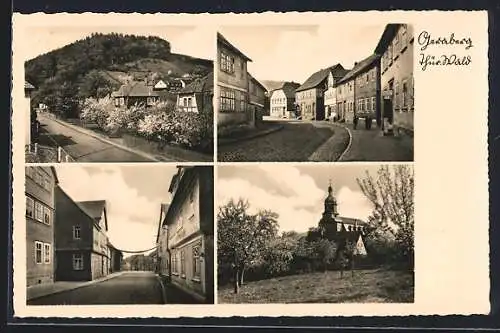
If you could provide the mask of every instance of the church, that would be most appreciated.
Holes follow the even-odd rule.
[[[367,231],[368,224],[362,220],[353,218],[340,216],[337,210],[337,201],[333,194],[333,190],[331,182],[328,187],[328,194],[324,202],[324,211],[318,225],[322,237],[335,241],[338,245],[340,250],[345,246],[347,242],[355,242],[357,251],[355,255],[367,255],[363,238]]]

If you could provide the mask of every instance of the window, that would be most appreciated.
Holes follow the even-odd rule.
[[[43,177],[43,186],[46,190],[50,191],[51,189],[51,183],[49,178],[47,177]]]
[[[240,92],[240,111],[246,111],[245,108],[245,96],[244,94]]]
[[[369,82],[369,73],[367,73],[366,76],[366,82]]]
[[[341,231],[342,229],[342,225],[339,223],[337,223],[337,231]]]
[[[200,258],[201,250],[201,244],[198,244],[193,247],[193,278],[195,279],[199,279],[201,275],[201,256]]]
[[[235,111],[235,91],[230,89],[222,88],[220,90],[220,107],[221,111]]]
[[[178,274],[177,259],[177,253],[173,253],[172,255],[171,264],[172,273],[174,274]]]
[[[81,227],[79,225],[75,225],[74,227],[73,225],[73,239],[81,239]]]
[[[52,224],[51,223],[51,211],[48,207],[44,206],[44,220],[43,222],[48,225]]]
[[[73,254],[73,270],[83,270],[83,255],[81,254]]]
[[[372,111],[374,110],[370,110],[370,107],[369,98],[367,98],[364,100],[365,104],[366,111]]]
[[[37,202],[35,202],[35,219],[40,222],[43,222],[43,205],[41,203]]]
[[[220,68],[221,70],[227,73],[231,73],[230,74],[234,73],[234,58],[222,52],[221,51]]]
[[[181,272],[181,277],[185,277],[185,251],[183,248],[180,253],[180,258]]]
[[[120,98],[115,98],[114,102],[115,106],[116,107],[120,106]]]
[[[402,24],[400,29],[401,35],[401,49],[405,48],[407,45],[407,28],[406,24]]]
[[[402,108],[406,108],[408,105],[406,104],[410,104],[408,102],[407,83],[405,82],[403,82],[402,87]]]
[[[375,111],[376,109],[376,99],[375,97],[371,97],[371,105],[372,111]]]
[[[35,242],[35,262],[38,264],[42,264],[42,255],[43,257],[42,249],[42,245],[43,243],[36,241]]]
[[[34,200],[31,198],[27,196],[26,197],[26,216],[33,218],[34,216]]]
[[[44,260],[43,260],[45,264],[50,264],[51,260],[51,244],[45,243],[43,245],[44,251],[43,256]]]
[[[42,175],[40,170],[36,170],[35,175],[34,173],[34,178],[35,182],[39,185],[43,185],[43,175]]]
[[[400,89],[399,84],[397,81],[395,84],[395,108],[398,109],[400,108],[400,95],[399,91]]]

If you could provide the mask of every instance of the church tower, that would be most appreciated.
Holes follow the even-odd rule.
[[[321,219],[319,223],[319,227],[323,236],[329,239],[334,239],[338,229],[337,224],[342,222],[342,221],[337,210],[337,201],[333,194],[333,188],[330,180],[328,188],[328,194],[324,201],[324,211]]]

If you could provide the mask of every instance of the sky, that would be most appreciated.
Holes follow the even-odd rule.
[[[240,198],[247,199],[250,205],[250,211],[254,213],[261,209],[270,209],[279,214],[280,231],[290,231],[305,232],[311,227],[316,227],[322,215],[330,179],[338,205],[338,211],[341,216],[366,220],[373,210],[373,206],[361,191],[355,178],[364,178],[366,170],[375,177],[380,165],[308,165],[271,164],[266,165],[239,166],[218,166],[218,172],[217,197],[219,206],[225,204],[232,198],[236,200]]]
[[[175,166],[156,165],[136,166],[98,165],[100,166],[55,166],[60,186],[74,201],[99,200],[106,200],[106,206],[108,222],[108,236],[111,243],[116,247],[122,250],[140,251],[150,249],[156,245],[156,235],[159,222],[161,203],[168,203],[172,200],[168,190],[171,178],[178,171]]]
[[[130,26],[132,27],[120,26],[115,27],[109,26],[100,27],[98,26],[42,26],[26,28],[25,34],[25,38],[29,40],[28,46],[24,50],[27,60],[34,58],[39,55],[49,52],[84,38],[94,33],[114,33],[130,34],[142,36],[157,36],[170,42],[172,52],[213,60],[215,51],[215,31],[205,26],[198,27],[194,26],[182,26],[178,25],[166,26],[156,26]]]
[[[222,26],[219,31],[224,37],[252,60],[248,65],[248,71],[259,80],[295,81],[302,84],[311,75],[318,70],[340,63],[346,68],[351,69],[354,63],[369,56],[373,53],[386,25],[364,25],[343,26],[333,25],[263,26]]]

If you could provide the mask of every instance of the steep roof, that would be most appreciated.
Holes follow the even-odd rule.
[[[396,34],[399,28],[402,24],[387,24],[377,45],[374,51],[374,53],[381,54],[383,53],[391,41],[392,41]]]
[[[346,82],[354,78],[372,64],[380,59],[380,56],[377,54],[373,54],[357,63],[349,72],[338,81],[338,83],[341,83]]]
[[[77,205],[90,216],[95,219],[100,219],[104,210],[105,210],[106,202],[105,200],[96,200],[94,201],[82,201],[76,202]],[[105,227],[107,231],[108,229],[107,220],[105,220]]]
[[[294,98],[296,89],[300,86],[300,84],[293,82],[285,82],[281,89],[284,93],[287,98]]]
[[[312,74],[301,86],[296,89],[296,91],[301,91],[310,89],[315,88],[323,82],[328,76],[330,72],[336,77],[341,77],[345,75],[346,71],[340,63],[325,69],[322,69]]]
[[[227,48],[244,58],[247,61],[251,61],[249,62],[253,61],[243,53],[226,39],[221,33],[217,32],[217,43],[219,43],[223,45]]]
[[[256,79],[249,73],[248,74],[249,76],[252,81],[259,86],[264,90],[267,91],[266,87],[260,82]]]
[[[214,82],[213,72],[210,72],[209,74],[202,78],[198,78],[193,81],[187,85],[178,93],[182,94],[187,94],[200,93],[208,91],[213,91],[213,80]]]
[[[32,84],[27,81],[25,81],[24,88],[26,90],[34,90],[35,88]]]
[[[147,86],[144,82],[136,82],[138,81],[122,85],[117,91],[112,94],[113,97],[148,97],[150,96],[155,97],[159,96],[157,92],[153,90],[151,86]]]
[[[285,83],[285,81],[264,80],[263,80],[261,82],[264,86],[268,92],[271,92],[278,89],[281,89]],[[300,86],[300,84],[297,85]]]

